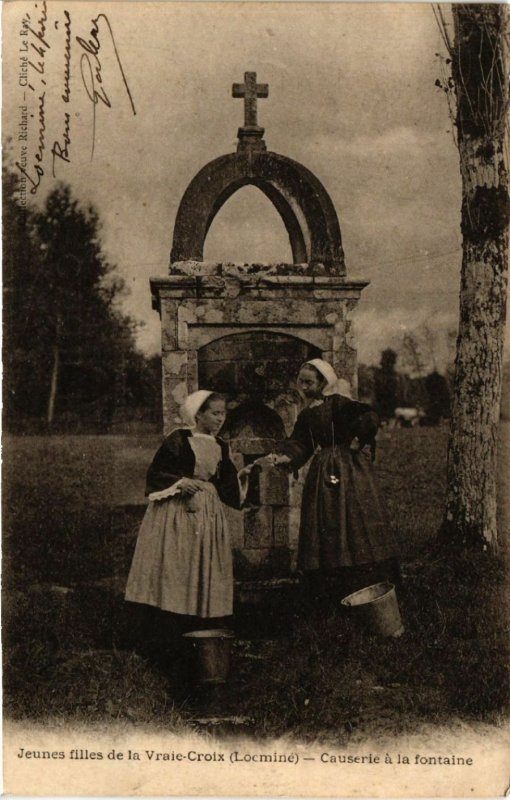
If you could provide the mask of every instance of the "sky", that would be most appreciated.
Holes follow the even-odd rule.
[[[360,362],[377,363],[383,346],[398,347],[403,333],[436,330],[438,362],[446,360],[446,334],[456,327],[461,256],[459,164],[446,97],[434,84],[444,69],[445,50],[430,4],[122,2],[15,2],[4,4],[4,136],[11,136],[15,161],[26,145],[27,174],[39,181],[34,165],[45,170],[30,200],[41,203],[58,180],[69,183],[79,201],[96,206],[102,222],[101,238],[106,254],[130,288],[122,307],[143,323],[138,335],[139,346],[148,354],[159,350],[161,321],[151,308],[149,277],[167,274],[175,217],[182,194],[198,170],[212,159],[235,150],[238,127],[243,124],[243,102],[231,97],[232,82],[243,82],[244,71],[256,71],[258,81],[269,84],[269,97],[258,101],[258,115],[268,149],[301,162],[321,180],[333,200],[340,223],[348,277],[369,279],[354,317]],[[290,248],[281,218],[256,187],[245,187],[231,197],[214,220],[205,243],[205,259],[249,262],[291,260]],[[44,141],[41,162],[36,160],[41,133],[39,99],[44,90]],[[23,109],[28,107],[27,140],[18,138]],[[53,144],[65,145],[67,160],[52,156]],[[36,67],[24,66],[24,41]],[[89,96],[94,90],[108,99],[92,103]]]

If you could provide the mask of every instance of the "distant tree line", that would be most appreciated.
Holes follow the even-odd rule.
[[[120,310],[119,302],[126,290],[113,265],[109,263],[102,249],[99,217],[94,208],[80,204],[66,185],[58,185],[48,196],[42,208],[20,206],[17,199],[17,175],[3,163],[3,332],[4,338],[3,413],[5,429],[17,432],[60,431],[110,431],[118,424],[137,420],[158,424],[160,417],[160,357],[146,358],[135,346],[136,322]]]
[[[414,407],[423,413],[422,424],[436,425],[450,416],[451,384],[448,376],[440,374],[436,367],[426,374],[412,376],[406,371],[397,371],[398,353],[389,348],[382,351],[379,366],[368,366],[360,364],[358,372],[358,386],[360,399],[368,400],[374,406],[383,421],[388,421],[394,418],[396,409]]]

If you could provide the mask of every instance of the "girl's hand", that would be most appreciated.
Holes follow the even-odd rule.
[[[351,450],[356,451],[360,451],[361,449],[361,445],[359,440],[357,436],[351,441],[350,446],[349,446]]]
[[[290,462],[290,458],[285,455],[271,453],[258,459],[254,463],[255,465],[264,466],[275,466],[281,464],[285,464]]]
[[[183,494],[192,496],[203,488],[200,481],[189,478],[182,478],[179,483],[179,488]]]
[[[275,465],[286,464],[290,463],[290,457],[286,455],[281,454],[273,454],[272,457],[274,466]]]
[[[254,466],[254,464],[249,464],[238,471],[238,477],[242,482],[242,480],[246,480],[250,474]]]

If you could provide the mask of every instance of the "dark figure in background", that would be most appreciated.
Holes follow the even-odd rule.
[[[382,421],[387,422],[395,417],[395,409],[399,404],[398,400],[399,390],[399,377],[395,368],[397,357],[396,352],[389,348],[382,351],[380,366],[375,370],[374,380],[375,405],[378,415]]]
[[[351,399],[347,382],[337,378],[332,366],[321,359],[313,359],[302,366],[298,378],[298,385],[308,404],[300,413],[291,436],[279,447],[279,454],[269,456],[270,461],[296,471],[311,460],[303,491],[298,552],[298,567],[305,575],[308,588],[314,596],[323,595],[328,576],[333,577],[335,596],[342,596],[375,582],[386,580],[399,584],[398,545],[392,533],[373,469],[378,418],[369,406]]]

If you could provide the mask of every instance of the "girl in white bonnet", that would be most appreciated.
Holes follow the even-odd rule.
[[[307,403],[297,418],[292,434],[279,448],[279,453],[267,457],[270,463],[283,465],[296,472],[311,459],[303,490],[298,550],[298,568],[304,573],[313,594],[320,596],[324,589],[324,576],[329,575],[340,581],[338,589],[346,594],[376,581],[389,579],[399,582],[398,547],[387,518],[384,500],[378,486],[373,467],[378,418],[369,405],[351,399],[349,383],[337,377],[332,365],[322,359],[312,359],[300,367],[297,384]]]
[[[199,390],[189,395],[181,409],[181,417],[187,426],[176,429],[166,438],[154,457],[147,474],[146,492],[149,502],[139,533],[125,593],[126,600],[151,606],[180,617],[181,630],[217,626],[233,613],[233,574],[231,544],[223,504],[239,508],[250,468],[245,468],[238,473],[229,455],[228,445],[217,435],[225,420],[225,400],[221,395],[207,390]]]

